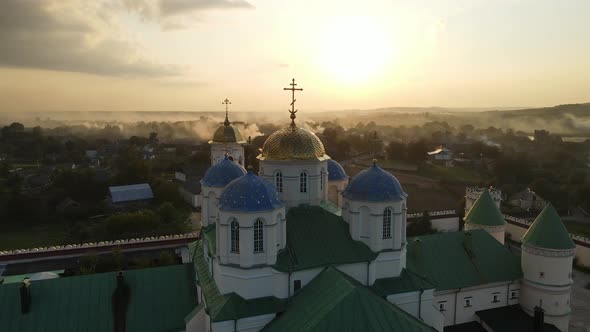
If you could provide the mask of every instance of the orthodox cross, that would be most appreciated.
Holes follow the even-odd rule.
[[[228,117],[228,105],[231,104],[230,100],[226,98],[222,103],[223,104],[225,104],[226,117],[225,118],[224,124],[225,126],[229,126],[230,124]]]
[[[290,84],[291,88],[285,88],[282,90],[292,91],[292,95],[291,110],[288,111],[291,113],[290,117],[292,121],[290,126],[291,126],[293,130],[294,130],[296,126],[294,121],[296,117],[295,114],[297,111],[294,106],[296,101],[295,96],[295,91],[303,91],[303,89],[301,88],[296,88],[297,84],[295,83],[295,79],[293,78],[291,83]]]

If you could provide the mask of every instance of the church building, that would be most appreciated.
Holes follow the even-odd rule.
[[[377,162],[350,179],[342,167],[327,154],[321,141],[316,135],[296,123],[295,92],[300,90],[294,80],[286,90],[291,91],[291,123],[267,137],[259,156],[259,174],[240,166],[244,159],[241,136],[228,120],[216,132],[211,144],[212,165],[202,181],[203,195],[203,226],[201,239],[190,245],[197,283],[198,300],[203,308],[191,318],[190,327],[206,331],[505,331],[506,324],[532,331],[567,331],[569,321],[572,262],[575,246],[553,207],[548,204],[523,238],[522,257],[513,254],[504,244],[505,222],[493,197],[486,191],[473,201],[466,216],[464,231],[406,238],[407,194],[395,176],[380,167]]]

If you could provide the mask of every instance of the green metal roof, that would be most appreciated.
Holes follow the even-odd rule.
[[[413,272],[406,269],[403,269],[399,277],[377,279],[371,288],[379,295],[384,296],[394,294],[412,292],[429,289],[434,289],[435,287],[433,284],[424,278],[419,276]]]
[[[421,331],[434,331],[433,329],[376,294],[366,287],[334,268],[328,267],[315,278],[292,298],[292,302],[287,307],[286,312],[277,317],[262,330],[266,332],[282,331],[280,332],[343,331],[402,331],[406,332]]]
[[[572,239],[571,236],[562,222],[557,212],[550,203],[548,203],[529,228],[521,240],[522,243],[542,248],[562,250],[575,248],[575,244]]]
[[[209,248],[209,252],[212,253],[216,253],[216,228],[215,224],[213,224],[203,229],[202,235],[206,242]]]
[[[484,230],[480,229],[466,232],[441,233],[410,238],[408,239],[407,269],[425,278],[434,284],[437,290],[456,289],[494,282],[509,281],[520,279],[522,275],[519,257],[513,254]]]
[[[214,279],[209,275],[208,265],[203,254],[203,245],[201,239],[190,244],[194,267],[197,273],[198,283],[201,287],[205,299],[207,312],[210,317],[212,322],[231,320],[260,315],[280,312],[284,310],[285,301],[274,297],[266,297],[249,300],[247,300],[235,293],[221,294],[215,283]]]
[[[342,211],[341,207],[336,204],[336,203],[329,201],[325,201],[321,203],[320,202],[320,207],[321,207],[329,212],[330,212],[338,216],[341,216]]]
[[[350,235],[348,224],[340,217],[320,207],[314,206],[302,207],[291,208],[287,215],[287,248],[279,253],[276,264],[274,268],[283,272],[300,270],[333,265],[372,261],[379,255],[373,252],[362,242],[353,240]]]
[[[19,284],[0,285],[0,330],[7,331],[32,332],[73,331],[100,332],[113,330],[112,295],[116,287],[116,272],[53,279],[31,282],[31,312],[22,315],[20,305]],[[193,270],[191,264],[185,264],[129,271],[125,271],[125,279],[130,288],[130,299],[127,315],[127,331],[132,332],[137,331],[146,332],[179,331],[185,329],[185,318],[196,306],[196,293],[193,276]]]
[[[475,202],[467,214],[464,219],[466,223],[471,224],[483,226],[501,226],[506,224],[505,218],[503,217],[495,203],[491,195],[487,189],[484,190],[480,196]]]

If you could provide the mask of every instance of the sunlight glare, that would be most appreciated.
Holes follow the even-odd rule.
[[[393,40],[388,39],[383,27],[375,21],[367,17],[352,16],[350,17],[342,17],[329,21],[320,32],[320,45],[318,49],[318,58],[320,67],[337,80],[350,84],[363,84],[375,78],[379,73],[384,71],[384,67],[391,61]]]

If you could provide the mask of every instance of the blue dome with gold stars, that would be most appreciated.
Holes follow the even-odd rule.
[[[328,179],[329,181],[340,180],[346,180],[348,177],[345,171],[341,165],[337,162],[331,159],[330,158],[327,162],[328,174]]]
[[[223,160],[209,168],[205,174],[204,178],[201,181],[202,185],[210,187],[224,187],[229,184],[233,180],[246,174],[246,170],[240,165],[230,160],[226,156]]]
[[[252,171],[248,171],[247,174],[234,180],[228,184],[220,197],[219,204],[220,209],[224,211],[251,212],[275,210],[283,206],[278,193],[273,185],[268,181],[253,174]]]
[[[350,200],[376,202],[399,201],[409,196],[403,190],[399,181],[390,173],[381,168],[375,163],[371,167],[354,176],[342,194],[346,198]]]

